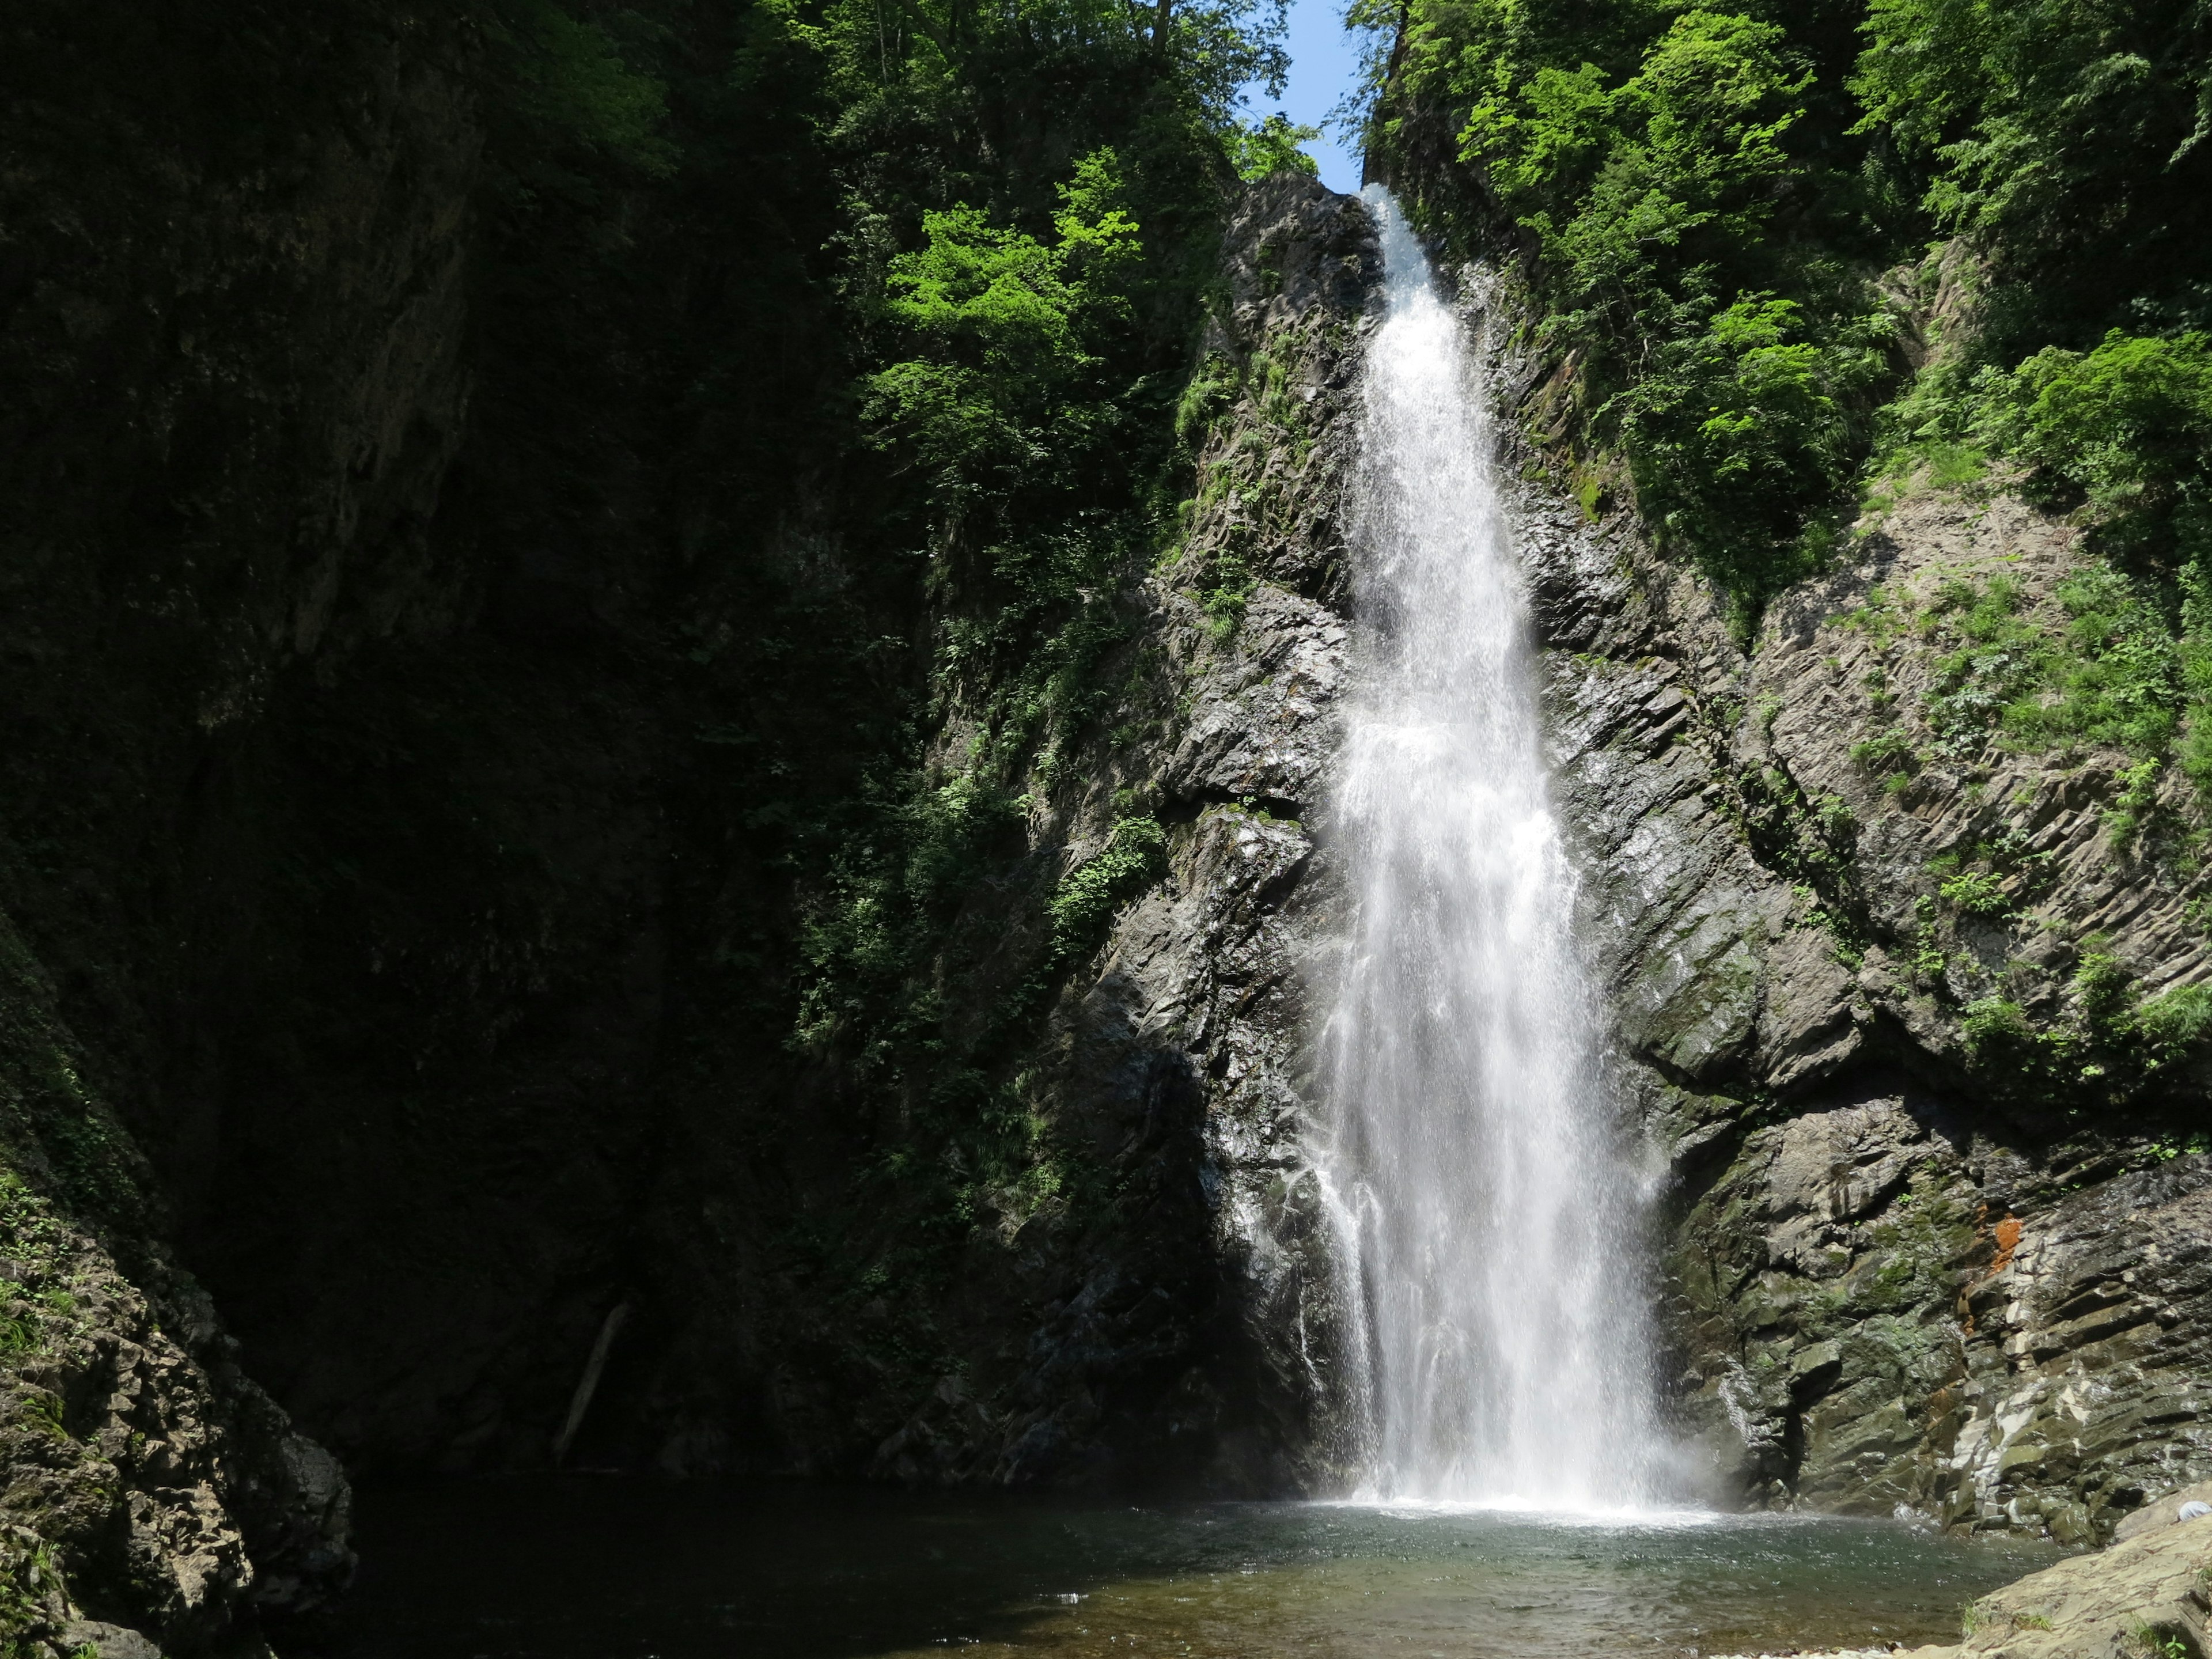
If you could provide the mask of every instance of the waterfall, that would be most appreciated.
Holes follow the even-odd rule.
[[[1528,623],[1469,347],[1396,203],[1371,185],[1365,196],[1382,224],[1386,313],[1370,338],[1352,524],[1364,662],[1331,813],[1332,831],[1354,911],[1322,1060],[1334,1121],[1321,1158],[1356,1327],[1352,1362],[1367,1497],[1568,1509],[1633,1505],[1650,1498],[1656,1458],[1645,1372],[1646,1291],[1638,1244],[1642,1181],[1603,1079],[1595,1006],[1571,934],[1574,881],[1550,803]]]

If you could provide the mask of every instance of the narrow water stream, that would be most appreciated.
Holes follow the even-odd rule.
[[[1883,1522],[1765,1516],[1705,1516],[1588,1523],[1484,1511],[1290,1504],[1133,1505],[1008,1496],[725,1486],[582,1476],[496,1479],[363,1496],[361,1573],[343,1659],[902,1659],[955,1651],[1243,1659],[1293,1654],[1322,1659],[1589,1659],[1599,1655],[1684,1656],[1838,1644],[1922,1643],[1954,1635],[1971,1598],[2053,1559],[2048,1546],[1954,1540]]]
[[[1370,187],[1382,232],[1386,313],[1369,343],[1352,526],[1364,659],[1330,826],[1355,902],[1346,957],[1323,1047],[1334,1133],[1319,1157],[1362,1329],[1352,1355],[1367,1497],[1504,1502],[1540,1510],[1632,1506],[1662,1500],[1662,1462],[1649,1405],[1638,1160],[1603,1085],[1595,1009],[1571,935],[1574,880],[1551,807],[1525,602],[1493,470],[1493,442],[1463,330],[1395,201]]]

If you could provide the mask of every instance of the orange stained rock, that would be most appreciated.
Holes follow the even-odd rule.
[[[1993,1276],[2005,1269],[2012,1259],[2020,1242],[2022,1228],[2019,1219],[2008,1213],[1997,1224],[1996,1231],[1997,1252],[1990,1265],[1990,1274]]]

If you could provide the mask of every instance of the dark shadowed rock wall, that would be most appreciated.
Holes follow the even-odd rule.
[[[781,552],[776,516],[723,482],[764,429],[796,443],[823,368],[802,266],[773,323],[755,307],[761,273],[819,240],[755,179],[741,218],[702,177],[681,207],[570,179],[580,202],[527,204],[487,168],[480,39],[442,6],[267,8],[240,4],[15,7],[0,29],[0,1361],[9,1638],[58,1642],[85,1619],[137,1630],[175,1653],[247,1649],[327,1605],[350,1573],[344,1473],[544,1463],[602,1322],[627,1299],[634,1345],[660,1341],[684,1295],[654,1276],[641,1223],[674,1124],[704,1096],[735,1136],[782,1028],[726,953],[730,935],[778,926],[766,857],[734,808],[793,744],[830,791],[869,723],[829,693],[793,699],[813,647],[778,637],[796,608],[819,620],[849,587]],[[758,1370],[725,1379],[725,1413],[742,1419]],[[744,751],[701,739],[742,726],[774,732]],[[672,1006],[713,1040],[667,1041]]]
[[[1168,831],[1164,878],[1121,912],[1106,942],[1061,991],[1025,1066],[1033,1108],[1114,1196],[1102,1203],[1049,1203],[1004,1217],[999,1237],[970,1257],[974,1335],[964,1369],[940,1378],[873,1452],[872,1473],[908,1480],[1131,1480],[1253,1495],[1328,1486],[1341,1449],[1330,1378],[1342,1322],[1313,1173],[1302,1150],[1312,1122],[1309,983],[1329,923],[1331,888],[1304,818],[1320,805],[1335,747],[1346,640],[1341,494],[1357,404],[1353,371],[1380,265],[1373,225],[1359,203],[1293,176],[1255,187],[1228,228],[1225,298],[1198,373],[1218,391],[1182,539],[1127,595],[1135,626],[1099,674],[1115,691],[1056,787],[1041,788],[1028,828],[1030,860],[1051,877],[1099,854],[1127,814],[1147,812]],[[1013,926],[1018,886],[971,905],[979,927]],[[1233,612],[1216,600],[1225,569],[1249,577]]]

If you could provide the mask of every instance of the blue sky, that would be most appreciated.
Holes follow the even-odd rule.
[[[1343,0],[1291,0],[1288,45],[1292,64],[1284,98],[1270,100],[1255,88],[1247,97],[1248,107],[1256,118],[1280,108],[1296,123],[1318,127],[1358,75],[1356,44],[1342,25]],[[1334,190],[1350,192],[1358,189],[1359,157],[1341,147],[1337,135],[1330,133],[1304,147],[1318,161],[1322,181]]]

